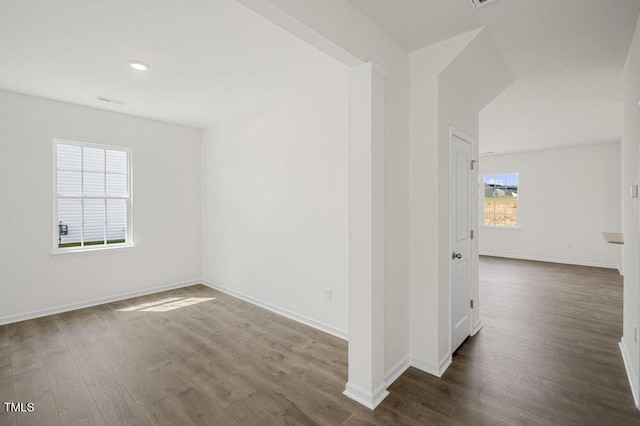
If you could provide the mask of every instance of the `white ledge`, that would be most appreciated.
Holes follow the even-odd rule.
[[[61,250],[56,250],[51,252],[51,257],[54,258],[70,256],[75,255],[81,255],[99,252],[104,252],[122,250],[135,248],[135,244],[126,244],[122,245],[96,246],[83,247],[81,248],[76,248]]]
[[[519,230],[524,229],[520,226],[511,227],[507,226],[488,226],[480,225],[479,228],[482,229],[489,229],[508,230]]]

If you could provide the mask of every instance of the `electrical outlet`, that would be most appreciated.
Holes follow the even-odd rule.
[[[567,245],[568,248],[571,249],[573,248],[573,246],[572,242],[569,242]]]
[[[325,289],[325,300],[328,301],[332,301],[332,289]]]

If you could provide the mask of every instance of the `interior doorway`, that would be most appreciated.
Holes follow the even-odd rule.
[[[449,180],[450,217],[449,226],[451,260],[450,261],[450,340],[452,353],[472,334],[473,280],[474,252],[472,248],[473,228],[472,224],[473,212],[472,204],[474,185],[472,181],[473,153],[473,139],[461,132],[451,127],[450,137]]]

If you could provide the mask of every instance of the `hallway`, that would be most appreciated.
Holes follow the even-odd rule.
[[[441,380],[410,368],[390,389],[392,395],[403,395],[466,424],[546,424],[569,425],[640,424],[640,414],[634,405],[618,344],[622,326],[622,277],[615,270],[487,257],[480,257],[480,313],[484,327],[476,336],[469,339],[454,355],[453,362]]]

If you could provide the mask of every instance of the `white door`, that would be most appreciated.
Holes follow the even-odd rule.
[[[471,222],[471,197],[472,185],[471,181],[472,153],[472,145],[452,132],[450,143],[450,263],[451,331],[451,350],[452,354],[472,332],[472,309],[471,305],[472,285],[472,269],[473,261],[472,257]]]

